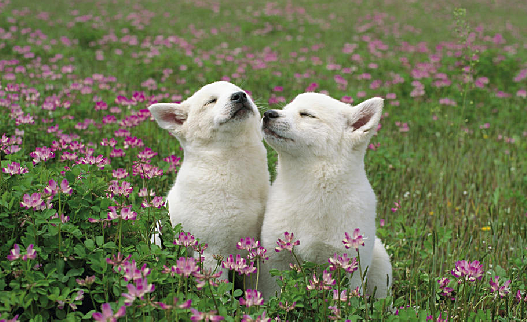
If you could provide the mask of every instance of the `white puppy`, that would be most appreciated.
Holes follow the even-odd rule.
[[[205,268],[215,268],[216,262],[211,255],[216,254],[224,256],[237,253],[236,244],[243,237],[259,237],[269,186],[269,176],[266,158],[266,151],[262,141],[260,126],[260,116],[257,108],[248,95],[238,87],[230,83],[222,81],[204,86],[189,98],[179,104],[160,103],[150,106],[150,110],[160,127],[176,136],[184,150],[184,158],[175,183],[167,197],[171,222],[174,225],[182,223],[183,229],[192,233],[203,242],[208,243],[208,248],[205,252]],[[227,279],[227,273],[224,269],[222,278]]]
[[[368,285],[367,294],[372,294],[376,286],[376,297],[386,297],[391,287],[392,271],[390,261],[382,243],[375,235],[376,199],[364,170],[364,157],[369,140],[377,128],[383,105],[382,98],[372,98],[354,107],[322,94],[305,93],[299,95],[281,111],[271,110],[265,112],[262,124],[265,141],[278,152],[277,177],[271,188],[262,228],[262,246],[268,248],[275,248],[278,238],[284,239],[284,232],[293,232],[296,239],[300,240],[300,245],[295,247],[295,252],[301,260],[323,264],[335,253],[341,254],[345,252],[351,257],[357,256],[355,249],[346,250],[342,241],[347,231],[351,236],[357,227],[365,239],[365,245],[359,248],[362,270],[368,267]],[[288,250],[271,255],[268,263],[263,265],[262,277],[263,295],[268,298],[280,290],[273,278],[267,273],[269,269],[286,270],[294,261]],[[361,285],[358,270],[353,276],[350,287],[354,288]]]

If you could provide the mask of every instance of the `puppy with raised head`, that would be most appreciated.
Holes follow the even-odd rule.
[[[184,151],[183,162],[173,186],[167,196],[170,217],[172,225],[182,223],[183,229],[192,233],[203,242],[208,243],[208,248],[204,254],[205,259],[204,264],[205,268],[214,268],[216,264],[213,254],[225,256],[237,253],[236,244],[240,239],[248,236],[259,238],[262,221],[269,188],[269,177],[266,154],[260,127],[260,115],[257,108],[251,99],[242,89],[228,82],[221,81],[206,85],[180,104],[158,103],[148,108],[161,128],[166,129],[178,139]],[[223,271],[222,279],[227,279],[227,271]]]
[[[357,227],[365,239],[365,245],[359,249],[362,269],[369,267],[366,293],[371,295],[376,287],[376,297],[381,298],[389,295],[392,279],[392,270],[389,258],[382,243],[375,235],[376,200],[374,192],[367,178],[364,166],[364,158],[368,142],[378,126],[383,106],[382,98],[372,98],[356,106],[351,106],[325,95],[316,93],[305,93],[299,95],[282,110],[269,110],[264,113],[262,128],[266,142],[278,152],[277,177],[271,188],[263,223],[261,237],[263,247],[272,249],[285,232],[292,232],[300,242],[294,251],[301,260],[324,264],[335,253],[341,254],[345,252],[351,257],[358,256],[354,249],[344,249],[343,241],[346,231],[351,235]],[[269,261],[262,266],[262,290],[266,299],[280,291],[275,280],[268,273],[269,269],[286,270],[294,260],[288,251],[283,251],[269,256]],[[350,282],[352,288],[361,286],[360,275],[356,271]]]

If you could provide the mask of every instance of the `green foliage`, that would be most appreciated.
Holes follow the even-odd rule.
[[[257,3],[235,0],[227,2],[133,1],[76,1],[38,1],[0,1],[0,135],[21,138],[18,152],[6,153],[3,140],[0,146],[0,170],[17,161],[28,173],[18,174],[0,173],[0,319],[18,318],[23,321],[87,321],[108,302],[114,315],[126,303],[123,295],[137,282],[129,279],[124,265],[108,263],[115,260],[131,262],[156,289],[126,306],[127,321],[189,321],[193,313],[183,304],[190,299],[193,310],[221,315],[228,321],[240,321],[245,314],[255,320],[260,316],[292,321],[325,321],[340,308],[340,320],[421,321],[444,319],[462,321],[521,321],[527,317],[527,230],[525,226],[527,206],[527,114],[525,97],[526,79],[519,76],[526,68],[524,7],[513,1],[496,4],[492,1],[464,1],[465,8],[453,9],[432,1],[394,2],[363,1],[355,6],[346,1]],[[328,290],[307,290],[314,273],[319,279],[327,266],[299,262],[296,269],[273,272],[284,292],[261,305],[245,307],[238,300],[247,297],[242,286],[246,281],[240,276],[214,286],[171,271],[179,258],[192,256],[190,249],[173,243],[185,226],[172,227],[165,207],[142,207],[143,202],[153,203],[153,194],[140,192],[141,188],[163,197],[173,183],[179,164],[163,161],[167,157],[183,158],[179,143],[147,118],[128,126],[120,122],[138,116],[153,101],[181,101],[206,83],[225,78],[250,91],[260,110],[279,108],[314,83],[334,97],[352,96],[356,102],[371,96],[386,96],[382,128],[373,138],[364,163],[378,200],[377,217],[382,221],[377,231],[392,259],[394,278],[391,298],[378,300],[354,294],[345,301],[333,300],[333,289],[347,290],[349,275],[330,272],[337,283]],[[459,260],[480,261],[484,272],[482,279],[470,283],[452,276],[451,271]],[[55,158],[34,164],[30,153],[61,139],[85,145],[82,149],[54,148]],[[148,179],[133,171],[145,146],[157,152],[147,163],[164,171],[163,175]],[[93,164],[60,159],[66,151],[77,154],[77,159],[91,155],[111,159],[111,164]],[[126,206],[138,216],[135,220],[107,219],[112,206]],[[43,201],[52,203],[41,210],[21,205],[25,197],[40,192]],[[131,182],[129,196],[109,191],[111,180]],[[45,193],[51,179],[59,185],[65,178],[72,192]],[[157,222],[161,222],[162,248],[151,244],[150,238]],[[502,296],[489,284],[497,275],[501,287],[510,279],[509,293]],[[271,179],[275,179],[277,154],[267,146]],[[18,109],[35,117],[35,123],[16,123]],[[114,148],[101,142],[114,138],[124,157],[110,157]],[[126,136],[140,138],[144,146],[127,146]],[[446,276],[451,280],[445,285],[454,291],[447,296],[438,282]],[[423,86],[425,95],[413,95],[415,80]],[[130,176],[116,180],[113,170],[124,169]],[[15,244],[20,246],[20,257],[8,261],[7,256],[16,253]],[[442,86],[436,85],[442,74],[452,83]],[[93,108],[100,101],[107,103],[107,111]],[[337,74],[347,81],[346,86],[335,82]],[[351,53],[342,51],[349,44],[356,45]],[[126,96],[130,101],[118,104],[119,96]],[[145,95],[144,99],[130,99],[135,93]],[[119,137],[115,132],[124,129],[130,133]],[[54,109],[45,109],[45,102],[52,102]],[[381,80],[382,87],[372,86],[374,80]],[[425,68],[428,75],[414,76]],[[115,122],[103,118],[114,115]]]

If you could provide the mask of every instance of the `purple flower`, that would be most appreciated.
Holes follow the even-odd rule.
[[[353,99],[352,97],[348,96],[344,96],[341,98],[341,102],[347,103],[348,104],[352,104],[354,100]]]
[[[342,290],[340,294],[340,301],[346,302],[348,299],[348,297],[347,290]],[[333,300],[339,301],[339,295],[338,290],[334,289],[333,292]],[[353,292],[351,295],[355,295]]]
[[[12,175],[28,173],[28,169],[24,167],[20,167],[22,166],[20,164],[16,162],[11,162],[6,168],[2,168],[2,171],[5,173]]]
[[[180,232],[178,239],[174,240],[173,244],[188,247],[193,247],[197,245],[198,243],[193,235],[189,233]]]
[[[351,237],[346,231],[345,235],[345,239],[342,241],[344,245],[347,249],[351,248],[355,248],[358,252],[359,246],[364,246],[364,239],[362,235],[360,235],[360,229],[356,228],[353,233],[353,237]]]
[[[131,257],[131,255],[130,255],[125,258],[123,258],[123,253],[122,255],[119,251],[116,257],[116,255],[112,255],[112,258],[106,258],[107,263],[112,265],[115,267],[119,267],[124,264],[122,263],[128,262],[128,261]]]
[[[352,273],[356,270],[358,269],[358,263],[356,259],[357,258],[348,258],[348,256],[346,253],[341,256],[337,256],[336,252],[333,257],[334,258],[329,258],[328,261],[330,264],[330,271],[333,271],[339,268],[341,268],[345,269],[348,273]]]
[[[231,254],[226,260],[222,262],[222,267],[230,270],[234,270],[240,274],[244,274],[248,275],[255,272],[257,268],[253,266],[255,262],[250,262],[250,264],[247,264],[247,261],[238,254],[237,253],[236,258],[235,260],[232,254]]]
[[[522,295],[519,289],[516,294],[516,298],[519,304],[522,301]],[[527,303],[527,294],[526,292],[525,299],[524,297],[523,301]]]
[[[113,220],[121,218],[123,220],[136,220],[137,216],[137,213],[131,210],[132,206],[124,207],[121,209],[120,214],[117,214],[116,209],[117,208],[113,206],[109,206],[111,207],[107,207],[112,211],[108,212],[107,220]]]
[[[123,293],[120,295],[126,298],[124,302],[126,306],[130,306],[136,298],[144,299],[145,294],[153,292],[156,287],[152,284],[148,284],[147,278],[140,278],[135,281],[135,285],[131,284],[127,284],[128,293]]]
[[[335,285],[336,282],[335,279],[332,278],[331,273],[326,270],[324,270],[323,273],[323,279],[322,281],[325,286],[327,286],[328,287],[324,289],[330,289],[330,286]]]
[[[243,315],[241,322],[267,322],[271,321],[271,318],[266,317],[266,312],[264,311],[261,316],[256,317],[256,319],[251,318],[249,315]]]
[[[21,257],[20,250],[20,248],[18,244],[14,244],[14,245],[13,249],[10,250],[10,254],[7,257],[8,260],[11,261],[17,260],[17,259]]]
[[[483,271],[482,266],[479,261],[475,261],[471,262],[464,260],[456,262],[455,267],[451,272],[452,275],[458,278],[463,278],[468,281],[472,282],[476,280],[476,279],[481,280],[483,275]]]
[[[68,216],[63,215],[65,214],[61,214],[60,217],[61,223],[67,223],[70,219],[70,217]],[[55,219],[59,218],[59,217],[58,213],[56,213],[49,218],[51,219]],[[55,224],[51,224],[52,226],[56,226]]]
[[[239,303],[240,301],[240,305],[248,307],[255,306],[259,306],[263,304],[265,302],[260,291],[248,289],[245,292],[245,298],[240,298]]]
[[[161,302],[154,302],[154,304],[158,305],[161,309],[166,310],[176,308],[184,309],[188,309],[191,307],[192,301],[190,299],[181,303],[182,304],[177,304],[178,300],[177,296],[176,298],[175,296],[173,300],[173,305],[168,305]]]
[[[450,281],[448,278],[444,277],[445,278],[441,278],[437,281],[441,290],[442,290],[442,295],[447,297],[451,296],[452,291],[453,293],[453,288],[449,287],[448,286],[448,285]]]
[[[151,269],[147,267],[147,264],[145,263],[140,270],[137,267],[135,260],[132,260],[132,262],[127,261],[123,262],[122,268],[123,266],[125,273],[123,277],[125,281],[134,280],[141,279],[139,278],[145,277],[151,273]],[[121,270],[121,268],[118,269]]]
[[[23,199],[19,206],[29,209],[33,208],[36,210],[41,210],[46,208],[46,203],[41,198],[41,194],[39,193],[33,193],[32,195],[26,194],[24,194]]]
[[[249,260],[260,259],[264,262],[270,258],[267,256],[266,255],[267,249],[264,248],[260,246],[256,248],[251,250],[250,249],[248,256],[247,256]]]
[[[237,249],[241,250],[246,249],[244,250],[250,251],[254,248],[256,248],[260,246],[260,245],[259,241],[256,241],[256,243],[254,238],[247,237],[245,238],[241,238],[239,242],[237,244]]]
[[[147,147],[141,152],[137,154],[137,157],[143,161],[145,161],[152,158],[158,154],[159,153],[155,152],[151,149]]]
[[[52,196],[53,197],[58,191],[58,187],[56,182],[52,179],[47,183],[49,183],[48,186],[45,187],[44,192],[46,194],[48,194]]]
[[[18,318],[19,315],[15,315],[12,319],[8,319],[2,318],[0,321],[1,322],[17,322],[19,321]]]
[[[511,282],[511,280],[507,280],[502,286],[499,286],[499,276],[495,276],[493,281],[492,278],[489,282],[491,286],[491,292],[493,292],[493,293],[497,291],[500,297],[505,297],[510,291],[509,286]]]
[[[320,280],[316,277],[315,273],[314,272],[313,277],[309,282],[309,285],[307,285],[307,289],[310,290],[314,290],[319,289]]]
[[[322,281],[318,279],[315,274],[313,274],[313,278],[308,282],[310,283],[307,287],[308,290],[327,290],[331,289],[332,286],[336,284],[336,280],[332,278],[331,273],[326,270],[323,271],[323,276]]]
[[[199,267],[196,265],[196,261],[194,258],[190,257],[182,257],[177,260],[175,268],[175,270],[173,266],[172,270],[177,274],[181,275],[185,277],[188,277],[194,273],[199,271]]]
[[[84,286],[93,284],[95,281],[95,275],[91,275],[93,276],[88,276],[84,278],[86,279],[76,279],[77,284],[81,285],[79,286]]]
[[[67,179],[63,179],[60,186],[61,190],[64,194],[72,194],[72,189],[69,185],[69,183]]]
[[[294,309],[296,305],[296,302],[294,302],[291,304],[290,304],[286,301],[284,305],[282,302],[279,302],[279,307],[287,312],[288,312]]]
[[[53,151],[45,146],[42,147],[37,147],[35,151],[30,153],[30,155],[33,159],[33,163],[34,165],[42,161],[46,161],[50,159],[55,157],[55,155]]]
[[[283,250],[288,250],[292,253],[294,246],[296,246],[300,244],[299,240],[293,242],[294,238],[294,234],[292,233],[286,232],[284,233],[285,239],[285,241],[281,239],[278,239],[277,243],[278,245],[275,249],[276,252],[279,252]]]
[[[122,317],[125,316],[126,308],[125,306],[121,306],[118,311],[114,314],[109,303],[104,303],[106,304],[102,304],[102,312],[95,312],[92,316],[95,321],[114,322],[116,322],[118,317]]]
[[[191,321],[202,321],[200,320],[209,321],[220,321],[226,319],[222,316],[216,315],[216,311],[211,311],[207,313],[205,312],[199,312],[198,310],[190,308],[191,313],[192,311]]]
[[[241,259],[241,255],[236,255],[236,260],[235,260],[233,255],[231,254],[230,254],[225,261],[222,262],[222,267],[227,269],[229,270],[233,270],[236,266],[237,261]]]
[[[203,273],[195,272],[193,273],[194,277],[196,277],[197,281],[196,285],[197,289],[201,289],[208,283],[212,286],[219,286],[216,282],[217,278],[221,276],[222,271],[216,272],[218,273],[213,273],[213,272],[212,268],[208,270],[204,270],[204,272]]]
[[[37,254],[36,253],[35,249],[34,251],[34,246],[35,245],[31,244],[27,247],[26,252],[26,254],[21,258],[25,261],[27,261],[29,259],[35,259]]]

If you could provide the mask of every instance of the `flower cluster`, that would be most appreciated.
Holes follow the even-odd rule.
[[[360,234],[360,229],[356,228],[353,233],[353,234],[352,238],[346,231],[345,236],[345,237],[342,242],[347,249],[352,248],[353,248],[358,251],[359,250],[359,246],[364,246],[365,242],[364,241],[365,238]]]
[[[227,269],[236,271],[237,272],[242,275],[249,275],[255,272],[258,268],[254,267],[254,262],[247,263],[246,259],[241,257],[238,253],[234,259],[232,253],[226,260],[222,262],[222,267]]]
[[[14,175],[27,173],[28,171],[29,170],[25,167],[21,167],[20,163],[12,161],[6,168],[2,168],[2,172],[3,172],[12,176]]]
[[[292,233],[286,232],[284,233],[285,239],[286,240],[278,239],[277,243],[278,245],[275,249],[276,252],[279,252],[283,250],[287,250],[291,252],[292,252],[294,248],[294,246],[300,245],[300,241],[298,240],[294,241],[294,234]]]
[[[240,298],[239,303],[240,301],[240,305],[248,307],[255,306],[259,306],[263,304],[264,300],[261,293],[259,291],[255,290],[247,289],[245,292],[245,298]]]
[[[348,273],[352,273],[358,269],[358,263],[356,258],[349,258],[347,254],[346,253],[341,256],[338,256],[336,252],[333,257],[328,259],[328,261],[330,264],[330,271],[333,271],[337,269],[342,268],[348,272]]]
[[[465,260],[461,260],[456,262],[455,267],[451,272],[452,275],[458,278],[462,278],[470,282],[474,282],[477,278],[477,280],[481,280],[483,273],[482,265],[478,260],[471,262]]]
[[[266,256],[267,249],[266,249],[262,247],[261,246],[259,241],[255,241],[255,239],[250,237],[245,237],[247,238],[241,238],[239,242],[237,244],[237,249],[242,250],[246,250],[249,252],[247,256],[248,259],[250,260],[261,259],[264,263],[267,259],[268,261],[268,256]]]
[[[332,286],[336,284],[336,280],[332,278],[331,273],[326,270],[324,270],[322,280],[318,279],[315,274],[313,274],[313,278],[309,281],[309,285],[307,285],[307,289],[310,290],[329,290],[333,287]]]
[[[492,293],[496,292],[496,295],[498,295],[503,298],[504,297],[508,294],[510,293],[509,284],[510,286],[511,280],[506,280],[502,286],[499,285],[499,276],[495,276],[494,278],[489,281],[491,287],[491,291]]]
[[[20,246],[16,243],[13,248],[14,249],[11,249],[9,254],[6,258],[10,261],[14,261],[20,258],[24,261],[28,261],[30,259],[35,259],[37,255],[35,248],[34,250],[34,245],[32,244],[29,245],[26,250],[26,254],[22,255],[20,251]]]

